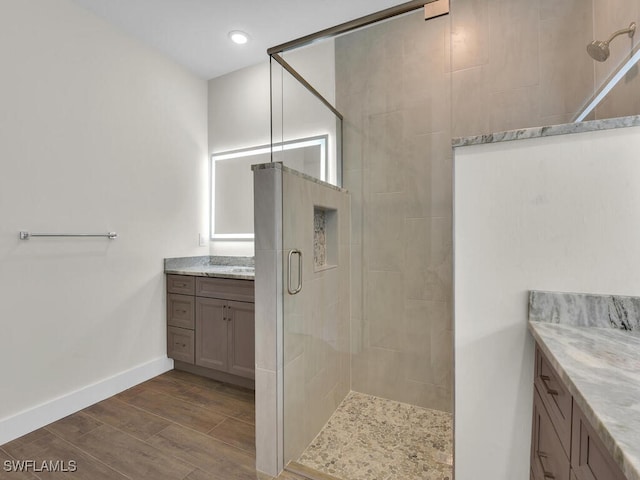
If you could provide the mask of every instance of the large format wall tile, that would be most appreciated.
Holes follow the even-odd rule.
[[[489,60],[489,32],[487,28],[489,21],[489,0],[451,0],[451,54],[452,70],[458,71],[486,64]]]
[[[452,161],[451,140],[449,131],[435,133],[409,136],[405,139],[402,152],[406,160],[404,186],[406,194],[405,214],[406,218],[418,218],[452,216]]]
[[[486,64],[467,69],[452,72],[452,136],[456,137],[474,135],[484,133],[489,133],[489,120],[490,102],[488,88],[490,82]]]
[[[539,87],[536,85],[494,93],[489,96],[490,105],[489,118],[490,131],[503,131],[532,126],[536,126],[540,108],[539,97]]]
[[[592,39],[593,13],[591,8],[586,8],[590,3],[583,0],[566,0],[561,2],[553,2],[555,8],[547,7],[548,1],[540,2],[546,6],[540,11],[546,15],[540,19],[540,87],[544,93],[540,98],[540,117],[577,112],[594,91],[593,67],[595,63],[588,55],[585,47]]]
[[[432,331],[431,324],[434,321],[432,315],[442,314],[443,308],[438,308],[440,305],[434,302],[418,301],[412,301],[410,300],[405,302],[404,316],[405,318],[405,324],[403,340],[406,351],[406,377],[408,380],[430,384],[434,384],[434,369],[431,363],[431,351],[430,353]],[[451,317],[445,314],[445,318]],[[440,304],[445,307],[445,303]]]
[[[403,274],[395,272],[378,272],[372,271],[367,274],[365,305],[365,317],[368,327],[368,344],[372,347],[379,347],[401,351],[404,347],[403,343],[404,315],[404,283]]]
[[[369,119],[369,133],[366,151],[366,157],[370,178],[370,192],[375,193],[393,193],[402,191],[404,172],[404,159],[401,154],[402,148],[403,117],[401,112],[395,110],[394,112],[371,115]]]
[[[406,228],[407,232],[405,245],[406,269],[406,279],[405,298],[409,299],[439,301],[448,301],[451,297],[451,285],[452,230],[451,217],[433,217],[426,219],[406,219]]]
[[[365,209],[365,234],[366,242],[364,246],[367,257],[367,267],[373,271],[402,271],[404,264],[404,257],[401,247],[404,236],[404,219],[402,214],[407,196],[403,192],[371,195],[370,201]]]
[[[489,22],[481,28],[489,28],[489,35],[490,39],[488,68],[490,77],[489,92],[493,93],[528,86],[537,85],[539,81],[539,64],[538,27],[539,13],[538,2],[527,0],[494,0],[489,2]]]

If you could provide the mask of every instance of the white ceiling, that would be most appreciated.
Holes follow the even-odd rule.
[[[266,50],[271,47],[404,2],[405,0],[194,0],[73,0],[84,7],[155,48],[202,77],[208,79],[257,63],[267,58]],[[241,46],[233,44],[227,36],[230,30],[241,30],[249,34],[251,39],[248,44]]]

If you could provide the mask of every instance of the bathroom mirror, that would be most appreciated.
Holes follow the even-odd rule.
[[[271,162],[271,146],[264,145],[224,152],[214,153],[211,158],[211,240],[252,241],[254,237],[253,200],[253,177],[250,165]],[[327,146],[328,134],[292,140],[274,144],[274,158],[289,167],[319,179],[325,181],[328,173],[327,158]]]

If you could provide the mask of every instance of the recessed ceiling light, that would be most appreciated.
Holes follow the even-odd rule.
[[[235,43],[240,45],[245,44],[249,41],[249,36],[245,33],[241,31],[232,31],[228,34],[230,39]]]

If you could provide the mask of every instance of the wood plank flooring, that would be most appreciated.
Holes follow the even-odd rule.
[[[270,478],[255,472],[255,404],[253,391],[218,382],[184,372],[173,370],[6,444],[0,446],[0,479],[23,480],[71,479],[76,480],[266,480]],[[32,459],[41,470],[42,462],[62,461],[67,468],[71,459],[77,463],[77,470],[68,472],[52,471],[5,471],[5,462]],[[305,476],[284,472],[278,480],[305,480]]]

